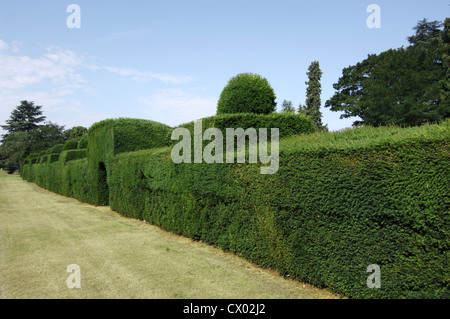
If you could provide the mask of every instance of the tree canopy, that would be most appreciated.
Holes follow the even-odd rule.
[[[21,104],[14,109],[11,114],[9,119],[6,121],[7,125],[2,125],[2,128],[9,133],[19,132],[26,132],[30,133],[38,128],[38,123],[43,122],[46,117],[42,115],[42,106],[35,105],[34,102],[29,102],[25,100],[20,102]]]
[[[82,136],[87,133],[88,129],[82,126],[77,126],[67,130],[64,132],[64,136],[66,140],[74,139],[78,140],[81,139]]]
[[[440,44],[439,42],[440,48],[440,53],[442,54],[442,58],[443,66],[445,71],[445,75],[441,81],[441,93],[440,97],[443,107],[450,108],[450,18],[447,18],[444,23],[444,29],[441,35]]]
[[[61,144],[70,139],[79,140],[88,131],[84,127],[78,126],[65,131],[64,126],[48,121],[41,124],[47,118],[43,115],[42,106],[35,105],[34,102],[30,102],[25,100],[11,112],[10,117],[2,127],[8,132],[2,136],[2,143],[0,146],[0,167],[6,168],[9,173],[13,173],[16,170],[20,170],[21,163],[30,153],[37,152],[48,149],[54,145]]]
[[[449,116],[449,110],[440,99],[442,83],[445,73],[442,61],[441,36],[441,23],[437,21],[429,22],[424,18],[415,28],[416,34],[408,38],[410,45],[405,48],[391,49],[379,54],[371,54],[363,61],[343,69],[342,76],[333,86],[336,91],[334,95],[326,102],[325,107],[329,107],[333,111],[344,111],[340,118],[360,117],[362,121],[355,121],[354,124],[365,124],[375,126],[394,124],[406,126],[412,126],[441,120]]]

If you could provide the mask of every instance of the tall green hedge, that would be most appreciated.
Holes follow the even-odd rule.
[[[55,154],[50,154],[48,157],[48,163],[53,163],[59,161],[60,155],[59,153],[53,153]]]
[[[132,120],[110,120],[99,123],[89,130],[87,158],[66,160],[71,151],[62,151],[58,161],[49,164],[49,154],[34,154],[22,168],[22,177],[50,190],[88,202],[99,203],[99,180],[107,184],[106,194],[111,208],[127,216],[144,219],[169,231],[211,244],[240,255],[263,266],[275,269],[284,275],[299,279],[353,298],[450,298],[450,269],[449,265],[450,231],[450,185],[448,181],[450,156],[450,119],[440,124],[409,128],[362,128],[333,133],[320,133],[292,135],[280,140],[279,170],[275,175],[260,174],[260,164],[175,164],[171,158],[170,128]],[[242,120],[232,125],[233,116],[203,119],[204,127],[246,127]],[[366,284],[370,264],[379,264],[381,271],[381,289],[369,289]],[[139,131],[151,137],[139,140]],[[251,127],[255,127],[255,117],[251,117]]]
[[[75,160],[40,164],[24,165],[21,172],[22,178],[28,181],[33,182],[42,187],[59,194],[72,197],[84,202],[88,202],[92,199],[91,190],[91,178],[88,169],[87,158]]]
[[[77,149],[78,145],[78,139],[70,139],[65,142],[63,146],[62,151]]]
[[[170,144],[170,134],[172,129],[168,126],[154,121],[121,118],[105,120],[94,124],[80,142],[74,139],[66,142],[63,146],[59,145],[37,154],[32,154],[28,157],[22,170],[22,176],[27,180],[36,182],[40,186],[61,194],[75,197],[83,201],[97,205],[106,205],[109,201],[108,172],[110,163],[115,155],[120,153],[163,146]],[[56,150],[62,150],[61,154],[52,154]],[[87,150],[79,148],[84,146],[88,146]]]
[[[87,133],[83,135],[78,142],[78,149],[87,149],[88,143],[88,138]]]
[[[281,141],[280,150],[280,168],[276,175],[260,175],[259,164],[174,164],[170,157],[170,149],[144,151],[121,154],[113,159],[110,173],[111,207],[125,215],[147,220],[167,230],[209,243],[234,252],[265,267],[270,267],[282,273],[353,298],[449,298],[450,270],[448,266],[450,242],[449,215],[449,120],[443,124],[406,129],[391,128],[375,129],[370,128],[292,137]],[[367,288],[367,266],[377,264],[381,269],[381,289]]]
[[[61,153],[63,150],[64,145],[62,144],[58,144],[54,146],[51,149],[51,153],[55,154],[57,153]]]
[[[135,119],[121,118],[119,119],[109,119],[96,123],[89,128],[88,133],[88,157],[89,169],[92,175],[92,198],[90,202],[99,205],[105,205],[109,203],[109,191],[107,178],[110,164],[115,155],[120,153],[169,145],[171,129],[169,126],[154,121]]]
[[[69,161],[85,158],[87,157],[87,150],[85,149],[74,149],[70,150],[64,151],[60,154],[62,164],[64,164]]]
[[[221,114],[201,119],[203,132],[207,129],[212,127],[220,129],[225,134],[226,128],[244,128],[242,129],[254,128],[257,130],[261,128],[267,128],[269,139],[270,137],[270,128],[279,128],[279,137],[283,138],[294,135],[305,134],[309,134],[315,132],[314,125],[311,120],[302,114],[288,113],[255,114],[251,113],[238,113],[236,114]],[[187,128],[191,132],[191,136],[194,132],[194,121],[180,125],[179,127]]]

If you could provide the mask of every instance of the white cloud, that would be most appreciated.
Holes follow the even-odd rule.
[[[9,51],[13,53],[17,53],[19,50],[20,43],[18,41],[14,41],[10,42],[10,44],[7,43],[1,39],[0,40],[0,54],[2,50],[3,51]]]
[[[0,40],[0,52],[3,51],[8,51],[9,49],[9,45],[1,39]]]
[[[8,44],[0,39],[0,88],[16,90],[48,80],[52,81],[52,83],[71,87],[79,87],[81,83],[85,82],[80,73],[77,72],[77,68],[82,64],[83,58],[75,53],[71,51],[52,46],[48,47],[46,53],[36,58],[24,55],[17,55],[18,47],[17,43]]]
[[[98,88],[84,79],[101,70],[138,82],[145,82],[155,80],[171,85],[193,82],[192,78],[183,76],[111,66],[103,66],[97,63],[91,63],[94,59],[70,50],[54,46],[47,46],[43,52],[34,56],[20,51],[22,44],[16,41],[6,42],[0,38],[0,125],[4,124],[13,109],[23,100],[33,101],[38,105],[42,105],[44,113],[48,120],[70,127],[77,125],[89,126],[97,121],[110,117],[116,110],[98,111],[103,107],[92,109],[92,105],[85,105],[84,95],[94,96]],[[141,99],[147,113],[156,116],[155,120],[166,123],[168,118],[172,118],[173,124],[190,121],[195,117],[214,114],[216,101],[210,98],[201,97],[182,90],[169,89],[159,91],[155,94]],[[0,135],[5,132],[0,127]]]
[[[138,98],[139,102],[144,105],[143,110],[145,113],[149,114],[151,120],[158,121],[173,126],[185,123],[201,118],[214,115],[216,112],[217,98],[205,97],[194,94],[188,91],[175,88],[163,89],[150,96]]]
[[[55,115],[61,118],[73,118],[74,112],[78,112],[81,102],[71,97],[78,90],[83,87],[86,82],[80,72],[84,61],[84,57],[72,51],[49,45],[44,52],[34,58],[20,52],[20,43],[16,41],[6,42],[0,39],[0,122],[1,126],[8,119],[12,110],[23,100],[33,101],[38,105],[42,105],[44,113],[48,120],[55,121]],[[0,134],[5,133],[1,129]]]
[[[137,82],[146,82],[155,79],[168,84],[179,84],[193,82],[192,78],[188,76],[182,76],[165,73],[158,73],[150,71],[144,71],[128,68],[123,68],[112,66],[100,66],[92,64],[88,64],[85,57],[75,52],[54,46],[48,46],[45,53],[40,56],[35,58],[25,55],[18,55],[19,42],[14,42],[8,43],[0,39],[0,88],[18,90],[36,84],[40,84],[44,81],[50,80],[54,84],[72,88],[79,87],[86,82],[80,72],[82,67],[86,69],[95,70],[103,69],[121,76],[128,77]]]

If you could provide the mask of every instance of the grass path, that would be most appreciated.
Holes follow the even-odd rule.
[[[332,293],[290,280],[285,280],[273,272],[262,269],[239,257],[208,245],[169,233],[138,220],[125,218],[105,207],[95,207],[49,192],[23,180],[18,175],[8,175],[0,171],[0,299],[11,298],[145,298],[193,298],[253,298],[257,299],[272,298],[337,298]],[[81,288],[68,289],[66,282],[70,274],[66,271],[69,264],[78,264],[81,274]]]

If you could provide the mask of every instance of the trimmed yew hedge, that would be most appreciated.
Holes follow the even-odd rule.
[[[263,266],[275,269],[284,275],[299,279],[353,298],[449,298],[450,269],[448,265],[450,243],[449,216],[449,140],[450,134],[448,121],[443,124],[404,129],[394,128],[368,128],[293,137],[280,141],[280,167],[278,173],[271,175],[261,175],[258,164],[174,164],[170,157],[170,148],[120,154],[113,159],[109,176],[112,208],[125,215],[146,220],[172,232],[211,244],[240,255]],[[372,263],[381,267],[381,289],[369,289],[365,283],[369,275],[366,270]]]
[[[88,161],[92,179],[92,184],[91,188],[92,198],[90,202],[97,205],[107,205],[109,202],[109,190],[107,180],[109,173],[109,166],[115,155],[120,153],[169,145],[170,141],[171,128],[161,123],[145,120],[121,118],[119,119],[109,119],[96,123],[89,128],[88,133]]]
[[[268,128],[268,138],[270,141],[270,136],[271,128],[279,128],[279,137],[282,138],[288,137],[293,135],[308,134],[315,132],[314,124],[310,118],[308,118],[302,114],[288,113],[255,114],[255,113],[239,113],[235,114],[221,114],[201,119],[203,132],[207,129],[212,127],[220,129],[225,134],[226,128],[241,128],[245,130],[249,128],[254,128],[257,130],[261,128]],[[194,132],[194,121],[180,125],[179,127],[187,128],[190,131],[192,136]]]
[[[52,163],[59,161],[60,155],[59,153],[53,153],[55,154],[50,154],[48,157],[48,162],[49,164]]]
[[[63,146],[62,151],[77,149],[78,147],[78,139],[71,139],[67,141],[66,141]]]
[[[143,219],[172,232],[211,244],[244,257],[264,267],[275,269],[283,275],[299,279],[353,298],[450,298],[450,269],[449,265],[450,231],[450,167],[450,119],[440,124],[409,128],[362,128],[333,133],[319,133],[294,135],[280,140],[280,161],[278,173],[271,175],[260,174],[260,164],[174,164],[171,158],[170,128],[131,120],[108,120],[96,124],[89,130],[87,158],[64,161],[72,151],[63,151],[58,162],[48,163],[49,154],[33,155],[23,167],[22,176],[50,190],[88,202],[99,203],[99,192],[104,191],[111,208],[126,216]],[[378,264],[381,270],[381,289],[367,288],[367,266]],[[246,128],[242,123],[231,125],[236,117],[229,115],[203,119],[204,128],[223,125]],[[259,128],[254,121],[249,127]],[[277,127],[265,124],[259,127]],[[140,133],[148,137],[139,139]]]
[[[87,133],[83,135],[78,142],[78,144],[77,148],[80,149],[87,149],[88,145],[88,138]]]

